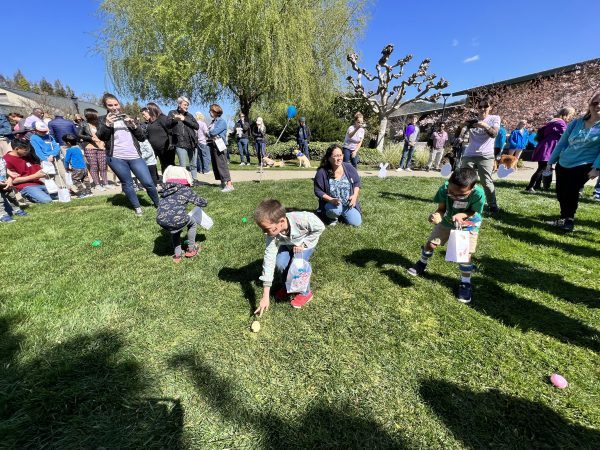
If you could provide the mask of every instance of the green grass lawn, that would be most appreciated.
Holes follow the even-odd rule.
[[[497,196],[504,211],[495,219],[484,219],[477,255],[473,303],[464,306],[453,298],[459,275],[456,265],[444,261],[444,251],[436,253],[424,278],[414,279],[406,274],[431,229],[426,220],[440,179],[395,178],[363,180],[364,227],[354,229],[341,225],[325,230],[312,261],[315,298],[306,308],[295,310],[285,303],[272,303],[258,334],[250,333],[251,314],[262,288],[257,284],[265,241],[250,217],[259,200],[273,195],[292,208],[315,209],[312,185],[308,180],[238,184],[234,192],[226,195],[209,186],[197,190],[209,200],[207,211],[216,221],[212,230],[198,235],[204,249],[197,258],[173,265],[169,237],[156,225],[151,207],[141,219],[134,216],[121,195],[29,207],[30,217],[0,227],[2,284],[0,310],[0,448],[357,448],[600,448],[600,254],[599,205],[585,200],[578,211],[577,232],[566,236],[549,229],[539,220],[557,215],[557,203],[551,195],[525,195],[522,184],[503,183]],[[564,374],[571,386],[558,391],[547,382],[552,372]],[[104,242],[99,248],[90,245],[96,238]]]

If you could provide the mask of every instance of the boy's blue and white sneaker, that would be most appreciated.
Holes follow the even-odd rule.
[[[0,217],[0,222],[7,223],[15,222],[15,221],[11,216],[7,215]]]
[[[412,275],[413,276],[417,276],[422,275],[426,268],[427,264],[423,263],[420,259],[412,267],[407,270],[408,274]]]
[[[28,215],[25,211],[21,210],[19,210],[14,212],[14,215],[23,217],[27,217]]]
[[[458,291],[457,300],[462,303],[470,303],[471,301],[472,290],[471,285],[470,283],[466,283],[462,282],[459,284]]]

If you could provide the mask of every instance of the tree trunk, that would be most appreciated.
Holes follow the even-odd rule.
[[[250,112],[252,104],[252,101],[247,97],[243,95],[239,97],[240,110],[244,115],[246,118],[246,120],[250,121]]]
[[[387,117],[380,117],[380,121],[378,134],[377,141],[377,149],[379,152],[383,152],[383,150],[385,134],[387,130],[387,124],[388,120]]]

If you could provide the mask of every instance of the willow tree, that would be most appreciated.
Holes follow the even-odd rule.
[[[382,151],[389,116],[401,107],[419,100],[434,102],[443,94],[439,92],[427,95],[432,90],[440,90],[445,88],[450,84],[442,78],[435,82],[437,75],[427,73],[431,60],[427,58],[422,61],[416,71],[393,87],[389,84],[403,77],[406,64],[412,60],[413,55],[408,55],[391,64],[388,62],[394,49],[393,45],[389,44],[383,48],[381,57],[376,65],[376,74],[374,75],[358,65],[358,55],[354,53],[347,54],[347,59],[357,77],[348,76],[347,80],[353,88],[355,97],[345,98],[349,100],[358,99],[367,101],[369,106],[379,119],[379,126],[377,142],[378,151]],[[363,76],[369,83],[376,83],[376,88],[367,90],[363,82]],[[403,100],[411,88],[416,94],[408,100]]]
[[[248,116],[254,103],[275,98],[308,106],[320,100],[337,85],[343,66],[344,56],[363,26],[365,0],[268,0],[260,1],[238,0],[104,0],[100,8],[104,25],[99,35],[98,48],[105,56],[109,72],[118,91],[143,99],[171,100],[182,94],[205,103],[224,95],[238,101],[241,111]]]

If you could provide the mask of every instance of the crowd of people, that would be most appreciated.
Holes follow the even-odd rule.
[[[186,97],[178,97],[177,108],[164,115],[156,103],[149,103],[140,110],[141,120],[125,114],[117,97],[108,93],[101,98],[108,114],[100,116],[96,110],[88,109],[71,121],[58,114],[50,121],[44,121],[44,112],[36,107],[28,118],[14,114],[0,117],[0,190],[3,206],[2,222],[13,221],[13,217],[28,215],[20,206],[16,193],[34,203],[47,203],[55,199],[56,191],[51,187],[68,179],[79,198],[91,195],[93,189],[104,190],[111,187],[107,178],[109,167],[137,215],[143,215],[137,191],[142,186],[157,209],[157,223],[172,234],[175,264],[197,255],[199,248],[195,242],[197,225],[203,221],[202,209],[208,203],[191,189],[198,184],[197,174],[212,171],[223,192],[233,191],[227,147],[228,131],[222,108],[217,104],[209,105],[210,124],[200,112],[194,116],[188,111],[190,103]],[[535,133],[529,133],[525,119],[508,135],[498,115],[492,114],[493,105],[490,98],[482,98],[477,104],[477,115],[459,126],[452,141],[452,175],[438,190],[434,198],[437,208],[428,218],[434,227],[421,252],[421,256],[407,272],[415,277],[423,274],[436,248],[448,241],[452,229],[459,226],[470,235],[468,259],[458,265],[461,275],[456,298],[463,303],[471,302],[471,258],[476,248],[485,205],[491,214],[499,211],[493,178],[496,162],[504,153],[518,159],[528,142],[535,142],[533,158],[539,164],[527,188],[528,193],[538,190],[553,168],[556,172],[556,189],[561,216],[549,224],[572,232],[581,189],[590,178],[598,177],[600,169],[600,96],[599,92],[590,99],[586,114],[573,120],[575,109],[566,106]],[[261,314],[269,307],[270,290],[277,272],[285,276],[295,256],[308,261],[324,229],[342,222],[358,228],[364,219],[360,202],[361,180],[356,168],[365,131],[363,114],[356,113],[342,145],[332,144],[323,156],[312,183],[319,204],[315,212],[289,212],[275,199],[263,201],[255,211],[255,221],[267,236],[262,276],[264,292],[256,313]],[[242,166],[250,164],[249,141],[253,136],[259,165],[265,157],[266,128],[260,116],[251,125],[241,113],[234,127]],[[448,136],[444,123],[439,123],[431,137],[431,151],[426,170],[439,170]],[[409,170],[420,130],[415,116],[405,129],[403,153],[398,170]],[[297,136],[298,151],[309,156],[311,134],[304,118],[300,118]],[[298,308],[309,302],[313,294],[308,286],[292,298],[291,305]],[[275,291],[275,298],[287,298],[289,294],[283,286]],[[188,247],[182,246],[180,234],[187,227]],[[197,207],[192,214],[185,211],[188,203]],[[594,193],[595,199],[600,199],[600,181]],[[163,172],[159,177],[157,159]]]

